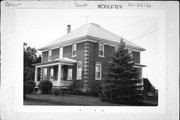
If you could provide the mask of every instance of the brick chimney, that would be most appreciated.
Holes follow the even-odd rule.
[[[67,33],[70,33],[71,31],[71,25],[67,25]]]

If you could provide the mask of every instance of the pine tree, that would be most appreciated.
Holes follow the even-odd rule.
[[[132,102],[142,97],[141,91],[140,88],[143,87],[137,84],[141,82],[141,80],[137,79],[138,74],[139,74],[135,68],[133,67],[134,65],[134,63],[131,57],[131,55],[125,47],[125,42],[122,40],[121,40],[118,48],[113,54],[109,62],[108,63],[108,70],[107,75],[108,73],[108,79],[106,79],[103,85],[102,90],[100,95],[100,99],[103,101],[107,101],[111,102],[122,103]]]

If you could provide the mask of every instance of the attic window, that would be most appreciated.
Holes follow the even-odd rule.
[[[73,44],[72,47],[72,57],[75,57],[77,53],[77,44]]]
[[[104,45],[103,44],[99,44],[99,57],[104,57]]]

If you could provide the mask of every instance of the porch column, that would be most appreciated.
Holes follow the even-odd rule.
[[[37,79],[38,73],[37,74],[38,70],[36,69],[38,69],[36,65],[35,68],[35,73],[34,82],[37,83]]]
[[[58,67],[58,77],[57,86],[61,86],[61,64],[59,64]]]

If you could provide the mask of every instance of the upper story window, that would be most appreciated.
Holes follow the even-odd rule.
[[[63,47],[60,47],[59,50],[59,58],[63,58]]]
[[[72,47],[72,57],[75,57],[77,53],[77,44],[73,44]]]
[[[97,80],[101,80],[102,70],[102,65],[100,63],[96,63],[95,70],[95,79]]]
[[[130,54],[131,58],[133,58],[133,53],[131,49],[128,49],[128,53]]]
[[[99,57],[104,57],[104,45],[103,44],[99,44]]]
[[[48,61],[51,61],[52,54],[52,50],[49,50],[48,53]]]

